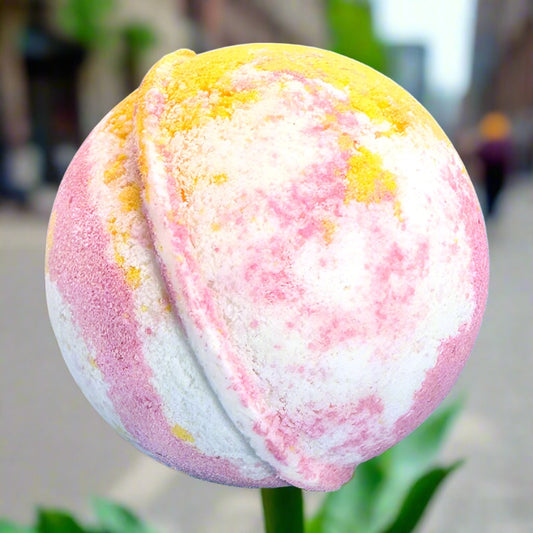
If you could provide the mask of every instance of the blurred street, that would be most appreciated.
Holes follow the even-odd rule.
[[[43,268],[46,222],[45,205],[41,214],[21,212],[11,208],[0,210],[0,354],[0,515],[30,524],[35,503],[70,509],[89,519],[89,500],[92,495],[108,496],[127,504],[164,533],[250,533],[262,531],[259,492],[225,487],[197,481],[158,465],[121,440],[90,407],[67,372],[49,325],[44,296]],[[533,179],[524,177],[511,183],[503,195],[500,215],[488,225],[491,254],[491,289],[485,320],[473,354],[453,393],[464,397],[466,407],[443,454],[443,461],[465,458],[467,463],[449,478],[422,525],[421,533],[530,533],[533,529],[533,462],[530,457],[533,444],[531,409],[533,402],[533,330],[531,323],[533,304]],[[310,496],[308,507],[318,500],[316,495]]]

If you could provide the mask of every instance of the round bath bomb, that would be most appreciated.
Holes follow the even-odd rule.
[[[120,434],[160,462],[199,478],[237,486],[272,487],[290,484],[310,490],[334,490],[350,479],[356,465],[381,453],[415,429],[447,395],[470,353],[481,322],[487,292],[488,254],[484,222],[474,190],[455,149],[429,114],[402,88],[365,65],[328,51],[295,45],[251,44],[220,49],[197,55],[185,49],[168,55],[154,66],[137,90],[117,106],[93,130],[73,160],[60,187],[49,224],[46,267],[47,300],[52,324],[67,366],[89,401]]]

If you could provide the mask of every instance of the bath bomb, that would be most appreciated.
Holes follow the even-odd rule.
[[[472,349],[482,318],[488,285],[488,253],[485,227],[475,192],[459,156],[436,122],[414,98],[385,76],[356,61],[318,48],[278,44],[247,44],[201,53],[181,50],[164,57],[148,72],[139,88],[104,117],[77,152],[59,188],[49,223],[46,264],[46,291],[51,322],[66,364],[85,396],[110,425],[141,450],[170,467],[205,480],[244,487],[274,487],[288,484],[311,490],[333,491],[350,479],[357,465],[385,451],[420,425],[449,392]]]

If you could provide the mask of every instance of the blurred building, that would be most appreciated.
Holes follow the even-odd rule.
[[[426,93],[427,48],[421,44],[392,44],[387,46],[386,50],[387,56],[387,73],[390,77],[404,88],[420,102],[424,104]]]
[[[472,71],[472,84],[464,106],[464,115],[465,125],[473,125],[487,112],[493,110],[502,111],[511,118],[519,165],[531,167],[533,161],[533,2],[529,0],[478,0],[477,13],[477,20]]]

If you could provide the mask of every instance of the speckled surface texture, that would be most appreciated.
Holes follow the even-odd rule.
[[[244,45],[197,55],[185,50],[165,57],[149,72],[140,88],[103,119],[81,148],[63,180],[50,220],[47,249],[47,298],[54,331],[71,372],[90,402],[123,436],[160,461],[202,479],[242,486],[277,486],[288,483],[311,490],[334,490],[349,479],[356,465],[384,451],[420,424],[448,393],[470,353],[481,322],[488,282],[488,253],[483,219],[472,185],[455,150],[427,112],[395,83],[355,61],[317,49],[285,45]]]

